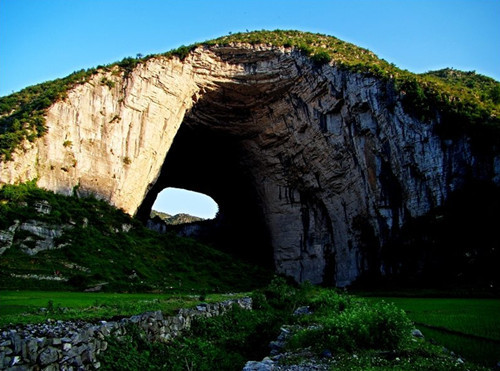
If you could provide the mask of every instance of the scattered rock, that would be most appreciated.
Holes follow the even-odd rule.
[[[49,215],[51,212],[52,208],[50,204],[47,200],[42,200],[34,203],[34,209],[40,214]]]
[[[108,282],[103,282],[101,283],[100,283],[95,286],[85,289],[84,292],[100,292],[102,289],[104,285],[108,285],[110,283]]]
[[[63,230],[72,227],[68,225],[60,226],[34,220],[29,220],[19,225],[19,230],[29,233],[35,237],[35,245],[22,243],[20,244],[22,251],[30,255],[35,255],[42,251],[61,248],[64,246],[62,245],[56,245],[54,240],[62,236]],[[29,236],[23,241],[27,242],[33,237]]]
[[[58,360],[59,358],[59,354],[58,350],[52,347],[48,347],[40,353],[39,357],[39,361],[40,365],[45,366],[50,364]]]
[[[12,344],[14,353],[17,354],[21,351],[21,339],[20,335],[16,332],[15,331],[11,331],[10,336],[10,340]]]
[[[274,363],[270,358],[266,357],[261,361],[248,361],[245,365],[243,369],[243,371],[269,371],[274,370]]]
[[[0,231],[0,255],[2,255],[7,249],[11,248],[15,234],[16,231],[19,225],[19,220],[15,220],[13,225],[7,228],[7,230]]]
[[[322,357],[327,358],[332,358],[333,356],[331,351],[327,349],[325,349],[321,354]]]
[[[60,338],[56,338],[52,339],[52,345],[60,345],[62,343]]]
[[[19,363],[21,359],[19,356],[14,356],[11,361],[9,366],[11,366],[11,367]]]
[[[293,315],[297,316],[302,315],[309,315],[313,313],[310,310],[309,306],[303,306],[298,308],[294,311]]]
[[[414,329],[413,331],[412,329],[412,336],[415,337],[420,338],[424,338],[424,336],[422,332],[418,329]]]

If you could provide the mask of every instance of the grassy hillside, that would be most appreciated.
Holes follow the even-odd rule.
[[[99,286],[106,291],[147,292],[217,292],[249,290],[265,283],[269,276],[268,272],[260,268],[243,263],[233,257],[188,238],[181,238],[174,235],[160,235],[147,229],[124,213],[101,201],[91,198],[65,197],[37,188],[33,183],[16,186],[6,185],[0,192],[0,230],[5,231],[18,220],[20,225],[34,219],[49,229],[62,225],[63,233],[53,241],[60,249],[40,251],[34,256],[22,251],[32,251],[40,237],[18,228],[15,234],[13,246],[0,255],[0,289],[29,289],[82,290]],[[46,214],[35,210],[42,200],[52,209]]]
[[[287,31],[278,30],[239,33],[188,46],[182,46],[175,50],[159,55],[151,55],[141,58],[126,58],[121,61],[109,65],[76,72],[66,77],[29,87],[11,95],[0,98],[0,159],[9,160],[14,150],[25,140],[32,141],[46,132],[44,112],[54,102],[65,98],[67,91],[77,84],[87,81],[89,77],[101,70],[110,70],[126,79],[128,75],[138,64],[155,57],[179,58],[184,59],[192,49],[200,45],[211,46],[235,43],[266,44],[278,46],[292,47],[309,57],[315,65],[319,67],[330,62],[339,68],[384,80],[400,96],[407,111],[424,120],[434,119],[436,115],[440,116],[444,127],[443,134],[449,136],[465,130],[470,134],[492,143],[500,143],[500,83],[492,79],[470,72],[463,72],[452,70],[444,70],[418,75],[398,68],[393,64],[379,58],[371,51],[340,40],[335,37],[298,31]],[[114,84],[103,79],[102,84]]]

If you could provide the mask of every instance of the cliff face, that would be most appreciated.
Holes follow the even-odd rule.
[[[177,186],[207,193],[219,203],[221,224],[242,240],[248,239],[247,248],[271,250],[276,269],[300,281],[329,282],[341,286],[350,283],[366,270],[386,270],[378,257],[379,248],[393,236],[408,219],[424,214],[444,202],[452,191],[462,187],[469,177],[500,183],[500,157],[475,150],[466,135],[449,139],[438,136],[440,121],[438,116],[429,122],[422,122],[404,111],[401,94],[389,83],[328,65],[318,66],[291,48],[236,44],[224,47],[197,48],[182,61],[176,58],[156,57],[142,63],[126,76],[116,68],[94,75],[90,81],[71,90],[66,99],[51,106],[47,114],[48,134],[15,155],[13,161],[0,164],[1,183],[13,183],[37,178],[39,186],[62,193],[93,193],[131,214],[148,215],[157,193],[167,186]]]

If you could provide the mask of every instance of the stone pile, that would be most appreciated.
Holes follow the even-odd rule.
[[[180,309],[177,315],[165,317],[161,311],[149,312],[115,321],[101,321],[96,324],[80,321],[58,321],[48,320],[44,323],[19,326],[4,330],[0,334],[0,370],[42,370],[47,371],[68,370],[91,370],[98,369],[101,365],[97,356],[106,350],[108,346],[107,338],[112,335],[118,337],[125,336],[129,325],[135,325],[144,330],[149,341],[168,341],[179,335],[182,330],[189,329],[193,318],[201,316],[210,317],[221,315],[236,305],[248,310],[252,309],[252,298],[231,299],[220,303],[210,304],[203,303],[192,309]]]

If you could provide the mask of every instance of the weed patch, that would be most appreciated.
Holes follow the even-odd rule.
[[[365,349],[376,349],[383,350],[400,349],[409,341],[412,324],[403,311],[391,304],[383,302],[379,302],[372,305],[363,300],[339,294],[334,291],[324,291],[310,302],[314,315],[303,317],[300,323],[306,326],[290,339],[288,346],[293,350],[310,347],[320,352],[326,349],[350,352]]]

